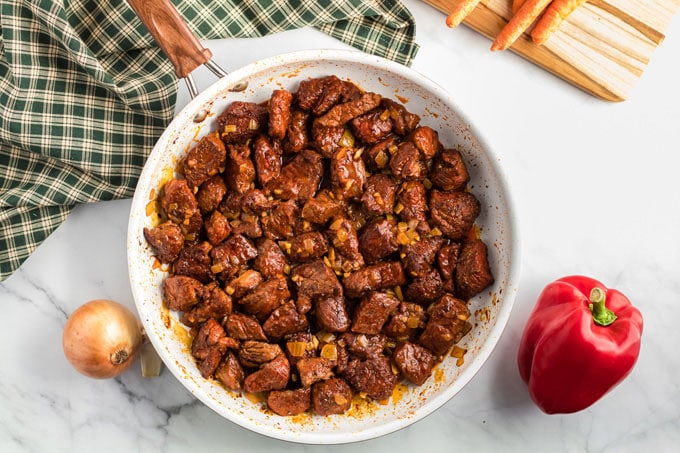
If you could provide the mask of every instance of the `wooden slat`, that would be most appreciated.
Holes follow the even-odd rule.
[[[664,38],[664,32],[680,6],[680,0],[591,0],[568,17],[543,46],[536,46],[530,41],[529,30],[509,49],[589,93],[604,100],[613,101],[622,101],[626,99],[631,89],[642,74],[654,51]],[[511,17],[511,0],[483,0],[463,23],[492,40]],[[459,0],[423,0],[447,14]]]

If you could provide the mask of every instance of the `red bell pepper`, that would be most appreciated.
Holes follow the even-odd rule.
[[[583,276],[568,276],[549,284],[542,292],[530,316],[522,337],[518,354],[518,364],[521,377],[528,385],[531,398],[546,414],[571,413],[587,408],[618,384],[631,372],[639,354],[643,322],[641,314],[622,293],[614,289],[608,289],[599,281]]]

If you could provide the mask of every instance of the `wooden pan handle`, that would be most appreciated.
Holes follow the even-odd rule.
[[[157,43],[175,67],[175,74],[180,78],[184,78],[196,68],[210,60],[212,56],[211,51],[203,47],[174,6],[170,0],[128,0],[129,4],[147,28]]]

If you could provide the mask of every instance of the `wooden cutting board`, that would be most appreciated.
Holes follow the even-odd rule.
[[[663,41],[665,31],[680,4],[680,0],[590,0],[569,16],[543,46],[534,46],[527,32],[514,43],[511,50],[591,94],[602,99],[612,101],[624,101],[643,72],[657,46]],[[492,39],[511,17],[511,0],[483,0],[463,23]],[[459,0],[423,0],[447,14]]]

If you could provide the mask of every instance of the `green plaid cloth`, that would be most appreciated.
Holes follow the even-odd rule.
[[[177,83],[172,66],[160,51],[145,28],[125,1],[95,0],[0,0],[0,280],[9,276],[66,217],[76,204],[131,197],[147,156],[159,136],[171,120],[175,109]],[[235,37],[254,37],[306,26],[312,26],[359,49],[409,65],[417,51],[414,18],[398,0],[174,0],[176,7],[200,39]]]

